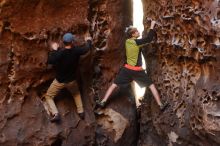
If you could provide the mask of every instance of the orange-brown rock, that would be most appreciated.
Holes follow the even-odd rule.
[[[148,64],[148,72],[158,88],[163,100],[167,100],[171,105],[162,113],[149,93],[146,93],[140,112],[141,117],[137,120],[136,107],[128,86],[114,92],[106,108],[97,110],[94,115],[95,100],[100,99],[112,82],[124,61],[124,42],[125,38],[124,31],[125,27],[131,24],[131,1],[125,0],[31,0],[0,0],[0,6],[0,138],[0,146],[49,146],[142,146],[218,146],[220,142],[220,128],[219,123],[220,109],[219,100],[220,94],[219,77],[220,19],[220,4],[218,0],[207,1],[197,0],[175,0],[171,1],[161,0],[156,1],[148,0],[143,0],[144,8],[144,24],[146,33],[149,26],[149,20],[154,19],[158,21],[157,32],[157,39],[143,51]],[[48,43],[55,41],[61,43],[62,35],[68,31],[73,32],[77,38],[77,45],[81,45],[83,41],[83,35],[89,32],[93,39],[93,48],[88,55],[82,57],[78,72],[79,76],[77,80],[80,84],[85,111],[85,120],[81,120],[77,114],[74,102],[69,92],[65,89],[60,92],[55,99],[59,112],[60,110],[62,120],[60,124],[50,123],[43,97],[46,91],[54,77],[54,71],[47,64],[47,55],[49,51]],[[140,119],[140,126],[137,125]]]
[[[118,121],[113,118],[116,123],[110,123],[115,128],[109,131],[99,125],[107,118],[99,116],[95,117],[93,110],[95,105],[95,94],[104,91],[118,70],[120,62],[122,62],[123,40],[124,36],[123,31],[125,26],[130,20],[130,4],[123,0],[117,1],[113,0],[94,1],[80,0],[17,0],[1,0],[0,5],[0,104],[0,145],[9,146],[13,146],[17,145],[24,146],[49,146],[70,146],[109,145],[130,145],[135,144],[136,136],[128,140],[124,137],[131,137],[136,131],[135,111],[132,104],[123,100],[119,101],[115,110],[109,105],[111,112],[125,120],[125,125],[122,129],[118,125]],[[47,67],[47,55],[49,51],[48,43],[51,41],[57,41],[61,43],[63,34],[69,31],[74,33],[78,40],[78,45],[82,44],[83,35],[89,32],[94,40],[94,47],[88,55],[83,57],[80,64],[78,80],[81,86],[82,97],[85,109],[85,120],[80,120],[79,116],[77,115],[73,99],[68,91],[64,89],[55,99],[59,111],[60,111],[62,120],[60,124],[56,124],[50,123],[46,110],[44,108],[44,101],[42,98],[54,77],[54,73],[52,69]],[[116,98],[121,96],[123,99],[122,95],[116,94]],[[125,107],[130,109],[128,114]],[[116,54],[119,56],[114,60]],[[116,135],[113,131],[116,130]],[[97,89],[94,88],[98,85]]]
[[[220,84],[219,75],[219,61],[220,57],[219,44],[219,1],[186,0],[182,1],[178,0],[170,1],[159,0],[159,1],[144,0],[145,26],[149,23],[147,21],[149,18],[158,20],[157,35],[157,43],[152,44],[145,53],[147,59],[150,67],[150,72],[164,100],[168,100],[170,104],[169,108],[163,113],[159,112],[157,107],[155,107],[155,102],[148,101],[149,105],[143,107],[141,123],[141,136],[139,142],[140,145],[153,145],[157,146],[168,145],[216,146],[220,144],[220,139],[219,114],[220,110],[219,99]]]

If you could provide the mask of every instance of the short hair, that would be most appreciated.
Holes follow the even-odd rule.
[[[133,34],[133,33],[137,31],[137,28],[132,26],[128,26],[130,27],[126,27],[125,31],[127,38],[131,38]]]

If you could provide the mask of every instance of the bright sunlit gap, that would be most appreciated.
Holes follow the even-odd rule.
[[[142,33],[144,29],[143,20],[143,9],[142,0],[133,0],[133,26],[137,28],[141,35],[140,37],[142,37]],[[135,81],[133,84],[133,88],[135,96],[136,105],[137,107],[141,105],[140,104],[139,99],[140,101],[143,97],[145,93],[146,88],[141,88]],[[145,70],[146,68],[146,66],[145,61],[143,55],[142,56],[142,62],[143,64],[142,66]]]

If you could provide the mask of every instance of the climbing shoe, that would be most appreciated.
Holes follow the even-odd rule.
[[[160,110],[163,111],[168,107],[169,103],[167,101],[163,103],[162,104],[161,106],[160,104]]]
[[[50,120],[52,123],[55,122],[59,122],[61,119],[60,114],[58,113],[54,115]]]
[[[106,102],[97,101],[96,104],[97,106],[101,108],[105,108],[106,104]]]
[[[85,116],[85,115],[84,111],[83,113],[78,113],[78,114],[80,118],[80,119],[84,120]]]

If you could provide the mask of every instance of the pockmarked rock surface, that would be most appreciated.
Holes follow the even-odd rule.
[[[143,0],[144,12],[144,22],[146,33],[149,26],[149,20],[155,19],[159,22],[156,28],[157,34],[157,39],[143,50],[148,64],[148,72],[158,88],[162,98],[171,104],[162,114],[154,101],[147,92],[141,110],[140,128],[138,128],[135,102],[127,87],[114,92],[105,110],[100,110],[98,115],[94,115],[95,100],[100,99],[112,82],[124,62],[124,43],[125,37],[124,33],[125,27],[131,24],[132,16],[131,1],[125,0],[45,0],[0,0],[0,7],[0,138],[0,145],[7,146],[17,145],[22,146],[107,146],[152,146],[218,146],[220,142],[220,122],[219,118],[220,108],[219,101],[220,93],[219,78],[220,18],[219,13],[220,5],[218,0],[203,1],[199,0],[179,0],[169,1],[161,0],[157,1]],[[78,72],[79,76],[77,80],[80,84],[85,111],[85,120],[81,120],[77,114],[73,99],[68,91],[64,89],[57,96],[55,100],[62,119],[61,124],[51,124],[45,109],[43,97],[54,77],[54,71],[47,66],[47,55],[49,51],[48,44],[52,41],[62,42],[62,35],[69,31],[76,35],[78,45],[83,44],[83,36],[89,32],[93,39],[93,48],[88,55],[82,57]]]
[[[90,1],[84,0],[20,0],[2,0],[0,3],[0,114],[0,145],[9,146],[13,146],[17,145],[24,146],[72,146],[113,145],[131,145],[135,143],[136,137],[127,140],[121,137],[130,137],[136,131],[135,120],[135,110],[131,110],[128,114],[125,108],[133,109],[129,101],[120,94],[116,94],[115,99],[119,98],[117,107],[109,105],[109,108],[122,115],[124,121],[128,122],[126,126],[116,134],[115,138],[111,139],[111,133],[98,126],[98,118],[94,114],[95,98],[97,94],[104,92],[116,74],[123,59],[123,44],[124,34],[122,33],[126,24],[130,23],[130,3],[124,0],[105,0],[101,1],[91,0]],[[75,34],[77,39],[77,45],[83,44],[83,38],[86,33],[90,33],[94,40],[94,46],[90,53],[82,58],[78,69],[79,78],[77,79],[81,87],[82,97],[85,110],[85,120],[81,120],[77,114],[73,99],[70,94],[66,89],[62,90],[55,99],[59,111],[62,119],[60,124],[54,124],[50,123],[49,118],[45,109],[43,97],[47,89],[54,78],[54,71],[47,64],[47,55],[49,51],[49,44],[52,40],[62,44],[62,35],[66,32],[71,32]],[[119,121],[116,119],[112,126],[117,126]],[[107,140],[104,144],[100,143],[103,138]],[[119,56],[114,60],[116,54]],[[121,102],[123,107],[119,106]]]
[[[149,20],[153,19],[157,20],[158,24],[156,29],[157,33],[157,40],[146,48],[145,55],[149,66],[150,74],[158,88],[163,99],[168,101],[170,105],[166,111],[161,113],[153,100],[147,99],[147,104],[143,105],[140,129],[140,134],[139,145],[172,146],[176,145],[183,146],[189,145],[194,146],[218,146],[220,143],[220,133],[219,120],[220,104],[219,100],[220,96],[219,92],[220,86],[219,74],[220,70],[219,30],[220,22],[219,12],[220,4],[217,0],[206,1],[198,0],[186,0],[182,1],[178,0],[170,1],[161,0],[157,1],[143,0],[144,8],[144,23],[146,27],[149,26]]]

